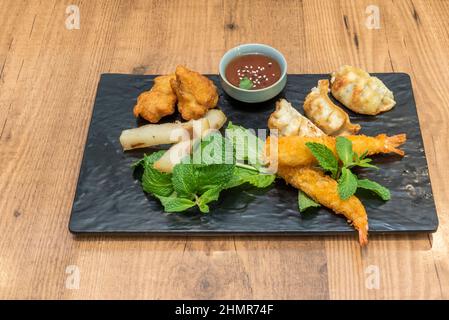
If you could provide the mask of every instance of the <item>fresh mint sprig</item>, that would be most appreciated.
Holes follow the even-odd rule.
[[[310,208],[316,207],[320,207],[321,205],[306,195],[303,191],[299,190],[298,191],[298,206],[301,213]]]
[[[366,179],[358,179],[357,175],[352,172],[351,168],[358,166],[358,167],[379,169],[371,163],[372,159],[366,157],[368,153],[367,151],[360,155],[353,151],[352,141],[344,137],[336,137],[336,151],[338,158],[335,155],[328,147],[323,144],[312,142],[305,143],[306,145],[317,160],[319,165],[326,171],[331,173],[332,178],[338,181],[338,192],[341,199],[344,200],[348,199],[360,188],[372,191],[384,200],[389,200],[391,196],[389,190],[376,182]]]
[[[320,165],[325,171],[329,171],[334,179],[337,179],[338,171],[339,168],[338,163],[338,159],[334,155],[332,151],[326,146],[322,144],[314,142],[307,142],[306,145],[314,156]]]
[[[243,184],[248,184],[258,188],[265,188],[272,184],[276,176],[272,174],[264,174],[260,172],[263,142],[248,129],[230,123],[228,127],[236,139],[226,139],[219,133],[213,133],[193,148],[201,152],[201,163],[194,163],[193,155],[175,166],[172,173],[163,173],[156,170],[153,165],[166,151],[161,151],[153,153],[132,164],[133,169],[144,168],[141,180],[143,190],[159,199],[166,212],[181,212],[197,206],[202,213],[210,212],[209,203],[217,200],[223,190],[237,187]],[[243,160],[248,163],[237,162]],[[230,143],[231,153],[228,149]],[[240,149],[238,154],[235,150]]]

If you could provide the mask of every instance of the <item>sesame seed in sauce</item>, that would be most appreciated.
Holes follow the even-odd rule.
[[[233,85],[239,87],[240,81],[246,78],[250,80],[253,84],[253,88],[261,89],[271,85],[279,79],[280,75],[280,68],[277,62],[270,57],[264,56],[259,54],[255,55],[250,54],[237,57],[236,59],[230,62],[226,68],[226,77]]]

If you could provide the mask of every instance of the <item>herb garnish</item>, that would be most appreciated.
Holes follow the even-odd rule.
[[[355,193],[358,188],[362,188],[372,191],[384,200],[389,200],[391,196],[389,190],[376,182],[366,179],[358,179],[357,175],[352,172],[351,168],[358,166],[359,167],[379,169],[371,163],[373,159],[367,158],[367,151],[360,156],[352,150],[352,142],[348,139],[344,137],[336,137],[336,149],[339,160],[328,147],[320,143],[310,142],[306,143],[307,146],[317,160],[320,166],[326,171],[330,172],[332,177],[333,178],[338,181],[338,192],[341,199],[345,200],[349,198]]]
[[[253,87],[253,83],[249,78],[245,76],[240,80],[239,85],[240,88],[248,90],[252,88]]]
[[[305,211],[307,209],[313,207],[320,207],[321,205],[313,200],[300,190],[298,192],[298,203],[299,209],[301,213]]]
[[[263,142],[249,130],[229,123],[227,131],[233,139],[224,138],[220,133],[213,133],[195,147],[201,151],[201,163],[192,162],[194,156],[190,156],[175,166],[172,173],[162,173],[154,169],[153,165],[166,151],[159,151],[146,156],[132,165],[136,168],[143,167],[143,174],[141,180],[143,190],[159,199],[166,212],[180,212],[196,206],[204,213],[209,212],[209,203],[218,200],[220,194],[223,190],[233,188],[246,183],[258,188],[265,188],[272,184],[276,175],[260,173],[259,169],[261,165],[260,154],[262,150]],[[246,160],[247,163],[242,163],[238,160]],[[251,141],[255,142],[256,147],[254,147]],[[231,149],[230,155],[227,148]],[[237,153],[241,159],[237,159]]]

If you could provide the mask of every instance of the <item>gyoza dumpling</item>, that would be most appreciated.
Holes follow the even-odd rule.
[[[318,87],[314,87],[305,99],[304,106],[305,115],[317,126],[325,133],[328,135],[336,136],[341,135],[352,135],[357,133],[361,129],[360,125],[351,123],[348,114],[343,110],[332,102],[328,95],[329,87],[329,80],[318,80]]]
[[[299,136],[314,137],[325,136],[324,132],[323,132],[308,119],[302,115],[285,99],[280,99],[276,104],[276,109],[270,116],[268,122],[268,127],[271,129],[278,129],[278,136]]]
[[[331,91],[333,96],[344,105],[353,111],[361,114],[374,115],[387,111],[393,108],[396,103],[393,94],[385,85],[381,80],[376,77],[371,76],[365,71],[348,65],[344,65],[336,72],[332,73],[331,84]]]

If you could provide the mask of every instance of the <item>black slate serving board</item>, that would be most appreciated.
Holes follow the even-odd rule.
[[[324,208],[301,215],[297,207],[297,191],[280,179],[271,187],[261,190],[245,186],[223,192],[217,202],[213,203],[209,214],[202,214],[195,210],[184,213],[165,214],[158,200],[145,194],[133,176],[131,164],[152,149],[123,152],[118,139],[122,130],[144,124],[133,117],[132,109],[139,94],[151,87],[154,76],[145,75],[103,74],[99,83],[69,226],[70,231],[76,234],[95,233],[126,233],[189,235],[244,234],[273,234],[282,235],[333,234],[355,232],[345,219]],[[368,194],[359,194],[368,212],[370,233],[425,232],[436,232],[438,223],[410,78],[407,74],[399,73],[376,74],[394,93],[397,104],[392,111],[376,116],[364,116],[349,112],[352,121],[362,126],[361,133],[369,135],[407,133],[407,142],[402,148],[407,155],[403,158],[393,155],[375,156],[375,163],[380,167],[380,171],[366,170],[361,174],[386,186],[391,190],[392,200],[384,202]],[[318,80],[329,75],[304,75],[289,75],[286,89],[273,100],[260,104],[248,105],[234,100],[220,91],[219,105],[230,121],[248,128],[266,128],[267,118],[273,110],[277,99],[284,97],[302,112],[303,100],[312,87],[316,86]],[[220,87],[218,76],[210,75],[211,79]],[[174,116],[166,121],[172,121],[178,117]]]

